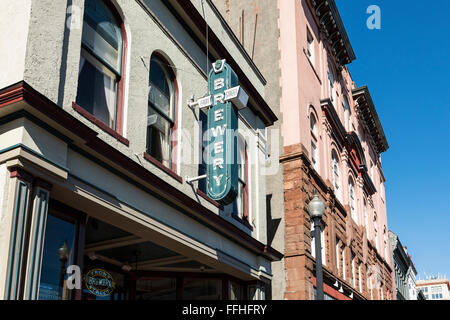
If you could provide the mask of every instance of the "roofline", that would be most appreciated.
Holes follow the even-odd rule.
[[[369,108],[369,110],[375,122],[376,128],[381,139],[381,145],[376,145],[377,151],[379,153],[386,152],[389,148],[389,146],[380,120],[367,85],[360,87],[352,90],[353,97],[364,95],[364,96]],[[369,132],[374,140],[375,143],[377,144],[374,136]],[[367,127],[370,124],[366,123]],[[366,122],[364,118],[364,122]]]
[[[356,56],[352,47],[347,33],[341,17],[338,9],[336,5],[335,0],[326,0],[329,1],[331,10],[333,15],[336,20],[337,25],[340,31],[347,50],[347,52],[349,55],[350,62],[356,60]]]
[[[434,280],[420,280],[416,281],[416,286],[418,287],[441,284],[447,284],[447,286],[450,292],[450,281],[447,279],[436,279]]]
[[[334,0],[311,0],[307,2],[311,6],[313,15],[315,17],[318,27],[324,33],[332,48],[332,54],[338,66],[342,67],[350,63],[356,59],[354,51],[352,47],[341,17]],[[342,49],[338,52],[332,47],[337,44],[341,44],[337,47]],[[324,7],[326,9],[321,12]],[[330,15],[332,19],[328,19]],[[344,58],[341,54],[345,54]],[[335,35],[337,36],[337,41],[336,39]]]

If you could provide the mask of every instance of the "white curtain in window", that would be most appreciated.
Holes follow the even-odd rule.
[[[82,55],[80,58],[79,73],[80,74],[83,68],[86,61],[86,60]]]
[[[115,81],[105,74],[103,75],[104,81],[105,98],[106,102],[107,108],[109,115],[109,123],[108,123],[110,127],[114,127],[113,118],[114,120],[115,108]]]
[[[166,141],[168,137],[166,138],[164,133],[162,132],[159,133],[160,139],[160,143],[162,152],[163,164],[167,166],[169,166],[169,147],[170,141]]]

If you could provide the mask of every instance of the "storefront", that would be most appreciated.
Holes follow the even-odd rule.
[[[220,273],[208,266],[153,243],[142,239],[109,224],[91,217],[58,201],[50,199],[46,226],[41,275],[39,286],[39,300],[69,300],[73,299],[90,300],[245,300],[251,297],[256,298],[257,281],[247,282],[226,274]],[[82,288],[71,290],[66,286],[70,273],[67,269],[72,265],[81,265],[82,277]],[[265,286],[259,292],[259,299],[265,299]],[[100,284],[99,279],[105,280],[104,273],[108,279]]]

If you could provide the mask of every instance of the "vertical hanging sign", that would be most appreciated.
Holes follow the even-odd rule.
[[[206,179],[207,193],[210,198],[224,205],[232,203],[237,196],[238,184],[237,143],[237,134],[238,124],[237,107],[231,101],[236,97],[239,90],[237,75],[224,60],[218,60],[213,64],[213,68],[209,75],[208,88],[211,105],[207,112],[206,161],[207,165],[206,172]]]

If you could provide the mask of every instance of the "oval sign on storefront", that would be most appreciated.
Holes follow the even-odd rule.
[[[91,269],[86,275],[85,280],[86,288],[93,294],[97,296],[108,296],[113,292],[115,287],[115,283],[111,275],[106,271],[102,269],[99,269]]]

